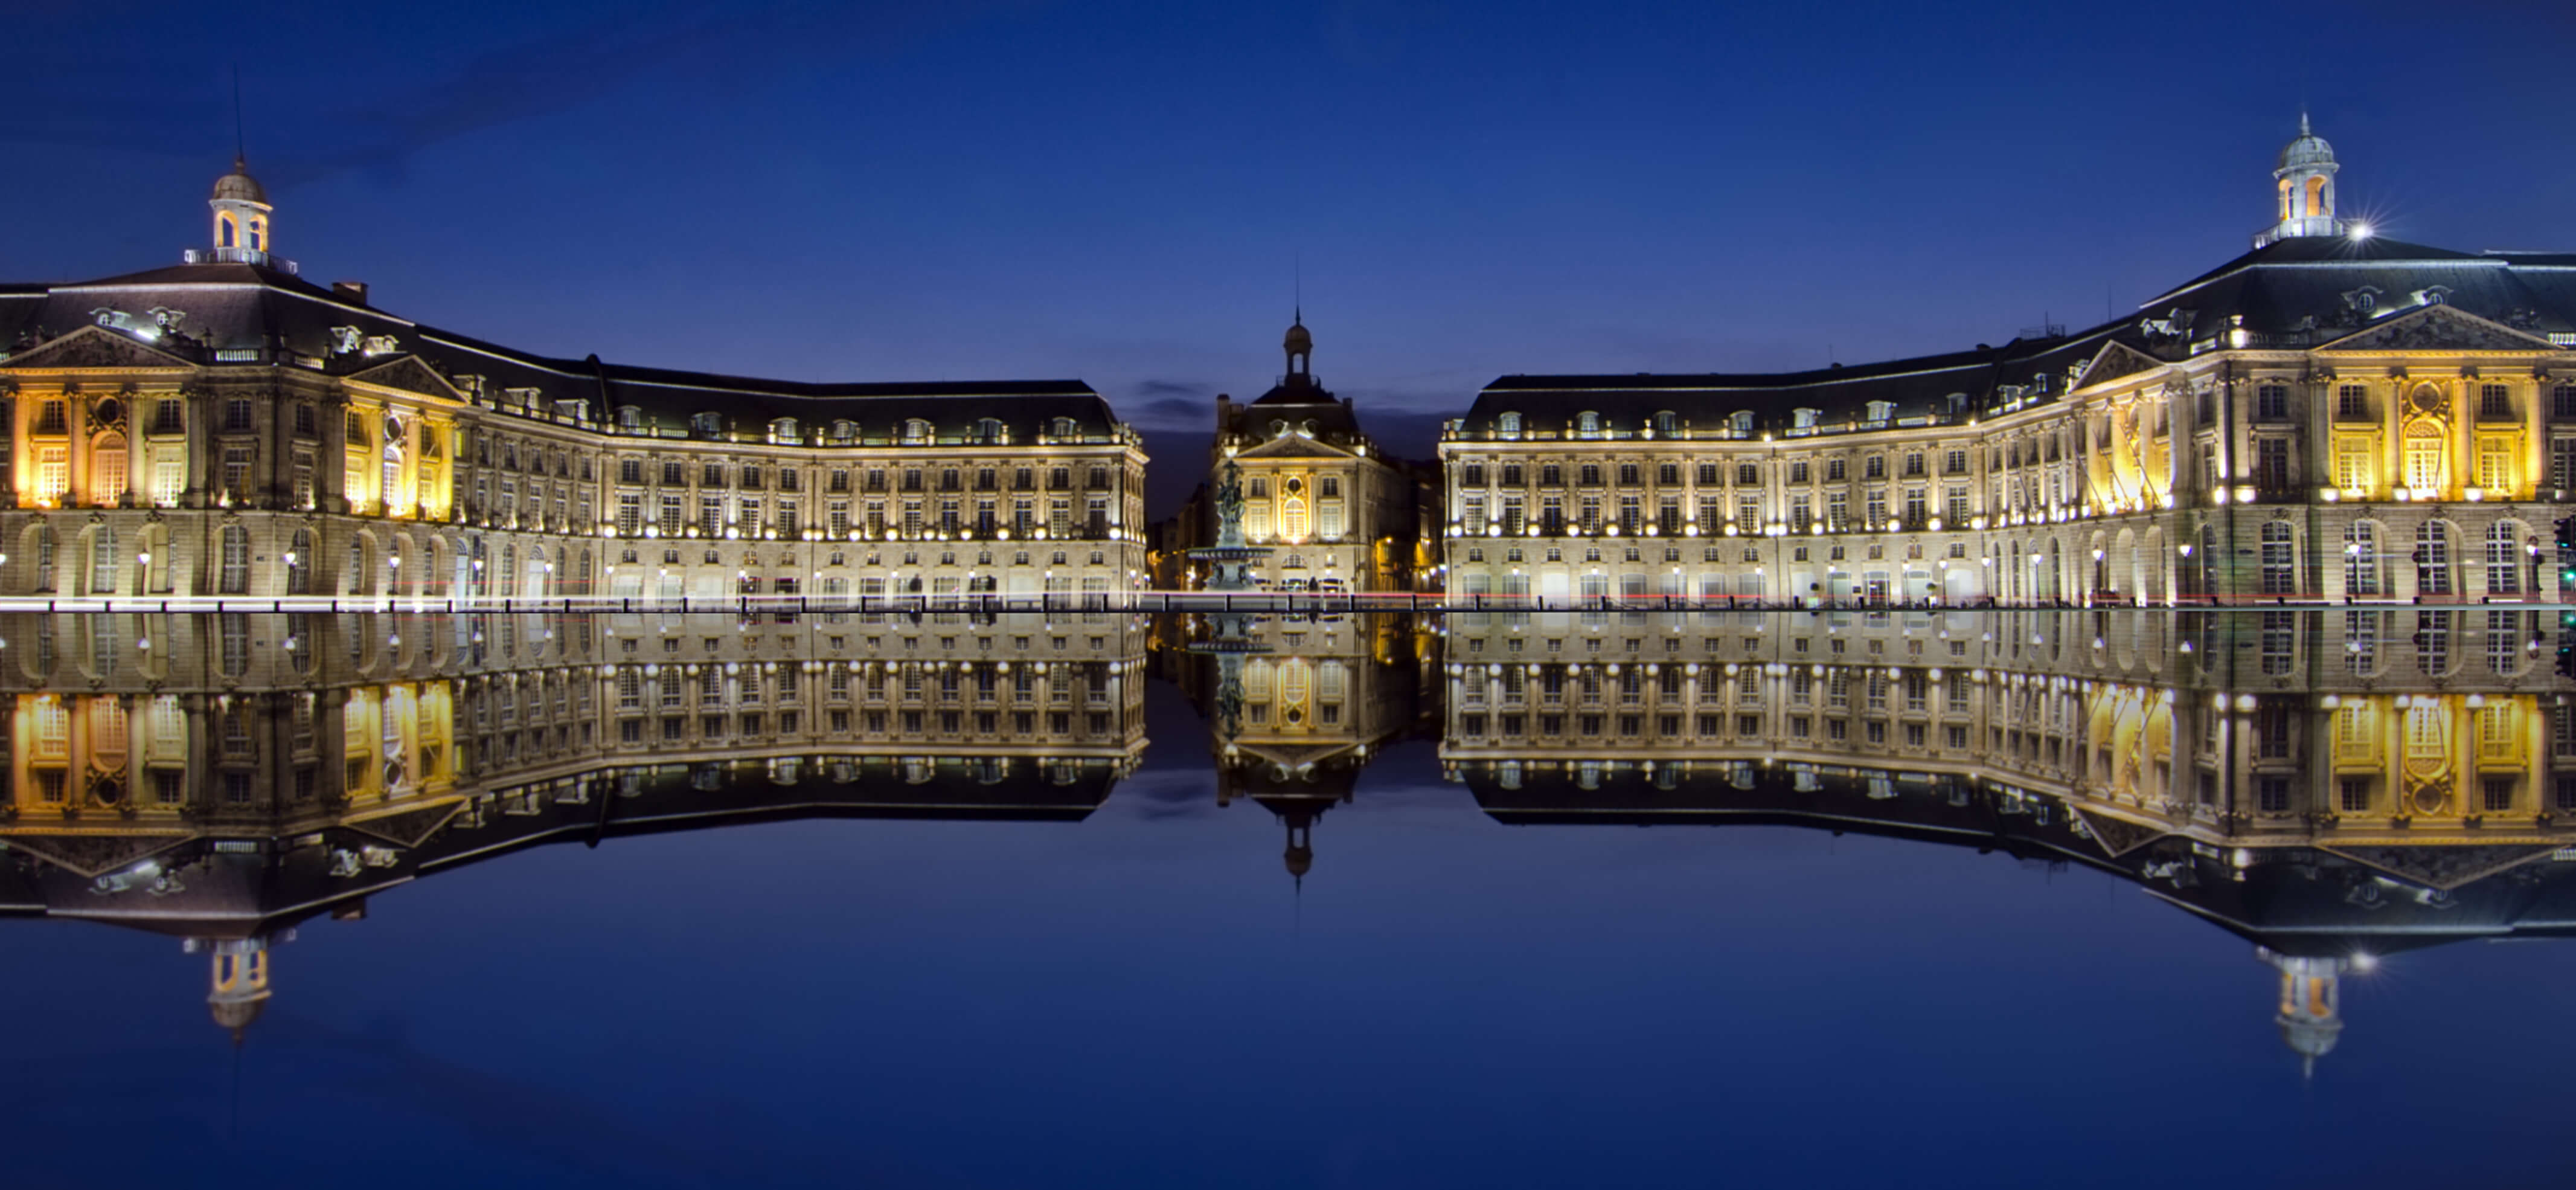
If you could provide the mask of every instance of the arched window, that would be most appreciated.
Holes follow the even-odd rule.
[[[2453,593],[2451,565],[2452,538],[2448,522],[2437,520],[2426,520],[2419,528],[2413,556],[2417,573],[2417,595],[2448,595]]]
[[[2296,552],[2293,527],[2286,521],[2275,520],[2264,523],[2260,531],[2260,591],[2267,595],[2288,595],[2298,593],[2296,573]]]
[[[238,246],[236,224],[234,218],[229,214],[218,215],[218,248],[233,248]]]
[[[2485,550],[2487,594],[2519,594],[2521,590],[2521,548],[2522,526],[2515,521],[2503,520],[2490,525],[2486,535]]]
[[[249,222],[248,247],[254,250],[264,251],[266,247],[266,227],[264,218],[254,216]]]
[[[311,531],[298,528],[290,538],[290,546],[284,557],[285,566],[286,592],[291,595],[309,594],[313,544]]]
[[[402,497],[402,450],[389,444],[384,448],[381,466],[380,490],[381,506],[386,515],[400,515],[409,511],[410,502]]]
[[[1293,541],[1301,541],[1308,535],[1310,526],[1307,503],[1302,497],[1290,496],[1280,502],[1280,536]]]
[[[2205,524],[2201,531],[2199,548],[2198,569],[2201,593],[2213,596],[2219,594],[2219,558],[2217,530],[2214,525]]]
[[[2418,422],[2407,428],[2404,441],[2404,472],[2406,485],[2420,494],[2436,493],[2444,486],[2448,449],[2440,431],[2430,423]]]
[[[2345,592],[2346,596],[2375,596],[2383,593],[2382,563],[2379,525],[2370,521],[2355,521],[2346,528],[2344,539],[2345,571]]]
[[[226,525],[219,533],[219,561],[217,590],[219,594],[248,594],[250,555],[248,532],[245,527],[238,525]]]
[[[94,444],[89,477],[93,503],[105,507],[120,507],[125,504],[129,480],[128,450],[126,439],[120,434],[111,433],[100,437]]]
[[[110,594],[116,590],[119,566],[118,535],[112,527],[101,525],[94,530],[91,537],[89,588],[88,593],[93,595]]]
[[[343,591],[352,595],[364,593],[366,577],[366,553],[364,538],[354,538],[350,541],[347,562],[347,571]]]
[[[2326,214],[2323,193],[2327,180],[2321,176],[2313,176],[2306,182],[2305,213],[2311,217],[2318,217]]]

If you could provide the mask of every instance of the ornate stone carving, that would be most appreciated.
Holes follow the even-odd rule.
[[[194,367],[191,361],[158,350],[115,331],[93,326],[84,328],[13,356],[0,365],[12,369],[65,368],[151,368]]]
[[[2324,351],[2466,350],[2471,351],[2554,351],[2559,349],[2547,341],[2445,305],[2433,305],[2323,346]]]

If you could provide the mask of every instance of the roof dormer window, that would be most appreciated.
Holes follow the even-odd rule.
[[[1515,411],[1500,413],[1497,422],[1498,433],[1507,438],[1517,438],[1521,432],[1521,414]]]
[[[714,437],[720,435],[724,428],[724,418],[719,412],[700,412],[691,415],[690,424],[692,433],[702,437]]]
[[[1894,415],[1896,405],[1895,402],[1883,400],[1873,400],[1866,403],[1866,420],[1873,422],[1883,422],[1891,419]]]
[[[1077,439],[1078,435],[1075,419],[1068,417],[1058,417],[1053,420],[1052,435],[1056,441],[1072,441]]]
[[[1655,432],[1660,436],[1672,436],[1678,433],[1678,415],[1672,410],[1659,411],[1654,415],[1653,422]]]
[[[1602,431],[1602,420],[1598,412],[1586,410],[1578,413],[1576,421],[1576,431],[1582,438],[1598,438]]]
[[[837,419],[830,424],[830,436],[835,443],[846,443],[855,440],[858,435],[856,423],[847,419]]]
[[[802,436],[799,424],[795,418],[789,417],[771,419],[769,426],[769,437],[773,444],[793,445],[801,441]]]
[[[905,421],[902,428],[902,442],[908,445],[918,445],[930,443],[933,437],[933,424],[924,419],[912,418]]]
[[[620,407],[617,412],[617,418],[619,429],[628,432],[640,431],[643,423],[640,409],[631,405]]]
[[[1752,410],[1734,412],[1730,417],[1731,428],[1736,433],[1749,435],[1755,430],[1756,416]]]

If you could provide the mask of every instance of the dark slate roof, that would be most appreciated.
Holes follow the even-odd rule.
[[[1797,408],[1815,408],[1828,428],[1859,420],[1872,400],[1895,402],[1897,418],[1952,416],[1951,394],[1963,394],[1970,414],[2015,401],[2063,395],[2069,374],[2114,341],[2166,362],[2184,359],[2230,330],[2245,329],[2250,347],[2300,350],[2316,347],[2435,301],[2539,337],[2576,334],[2576,254],[2537,252],[2468,253],[2379,238],[2293,237],[2245,253],[2140,305],[2139,314],[2061,338],[2017,341],[1993,348],[1794,373],[1504,376],[1486,387],[1458,428],[1466,438],[1489,434],[1499,413],[1518,410],[1533,433],[1560,430],[1586,409],[1602,414],[1613,430],[1633,430],[1669,409],[1703,432],[1737,411],[1753,412],[1757,433],[1786,430]]]
[[[2576,866],[2535,862],[2553,849],[2527,846],[2495,849],[2445,844],[2380,849],[2435,870],[2469,854],[2501,849],[2523,857],[2448,889],[2449,901],[2427,906],[2405,896],[2365,899],[2348,895],[2383,868],[2343,860],[2331,848],[2257,847],[2258,862],[2240,871],[2193,849],[2189,837],[2153,831],[2139,846],[2106,848],[2096,819],[2064,808],[2044,816],[2008,809],[1969,776],[1827,766],[1806,769],[1809,787],[1799,788],[1800,771],[1749,754],[1735,766],[1697,763],[1671,787],[1657,786],[1641,768],[1611,769],[1586,789],[1567,771],[1531,764],[1506,786],[1489,760],[1463,763],[1460,772],[1481,807],[1497,821],[1518,825],[1672,825],[1796,827],[2001,851],[2019,858],[2081,863],[2134,882],[2222,927],[2285,954],[2348,955],[2360,948],[2382,953],[2472,938],[2569,936],[2576,933]],[[2173,865],[2194,870],[2177,881]]]
[[[2007,343],[2001,347],[1791,373],[1504,376],[1485,388],[1460,424],[1471,436],[1492,430],[1499,413],[1520,411],[1527,431],[1561,431],[1583,411],[1599,412],[1612,430],[1635,430],[1664,410],[1678,413],[1689,426],[1705,432],[1739,411],[1753,412],[1756,432],[1780,432],[1793,426],[1795,409],[1817,409],[1822,426],[1841,426],[1863,418],[1871,401],[1892,401],[1894,419],[1964,417],[2030,389],[2063,390],[2066,375],[2130,328],[2123,322],[2069,337]]]
[[[533,388],[537,409],[550,410],[557,401],[587,400],[591,419],[607,423],[621,406],[637,406],[651,423],[677,428],[698,412],[725,413],[736,431],[757,431],[771,419],[792,417],[815,429],[840,419],[856,422],[863,436],[889,436],[909,418],[929,419],[943,435],[964,432],[983,417],[999,418],[1023,442],[1056,417],[1073,417],[1084,437],[1110,437],[1118,424],[1106,401],[1079,379],[898,383],[819,383],[738,377],[544,356],[421,325],[282,271],[246,263],[184,264],[90,282],[0,287],[0,351],[9,351],[104,321],[134,327],[171,328],[155,345],[213,363],[217,352],[260,351],[260,359],[304,363],[338,375],[378,366],[385,359],[338,353],[335,328],[354,328],[362,337],[391,336],[398,352],[417,355],[451,380],[479,375],[486,395]]]

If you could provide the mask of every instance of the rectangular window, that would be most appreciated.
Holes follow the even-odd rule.
[[[2285,421],[2288,415],[2287,406],[2288,389],[2285,385],[2267,384],[2257,387],[2255,417],[2261,421]]]
[[[153,467],[151,499],[155,506],[166,508],[177,507],[185,489],[185,462],[183,457],[155,456]],[[306,502],[309,507],[309,495]]]
[[[2481,390],[2478,418],[2483,419],[2507,419],[2512,417],[2510,390],[2508,386],[2501,384],[2483,384]]]
[[[2366,421],[2370,418],[2366,385],[2348,384],[2339,387],[2337,392],[2336,419],[2344,421]]]
[[[2478,441],[2476,484],[2492,495],[2503,494],[2513,487],[2511,439],[2495,437],[2481,437]]]

